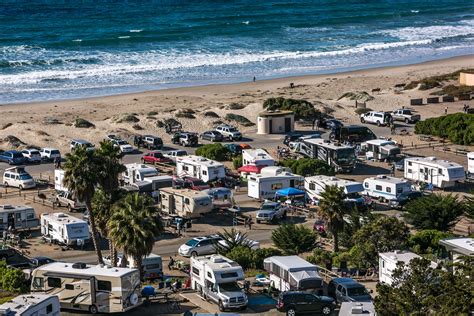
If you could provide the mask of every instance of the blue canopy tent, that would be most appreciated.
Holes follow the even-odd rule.
[[[307,193],[303,190],[301,190],[294,188],[289,187],[291,188],[287,188],[281,189],[279,190],[275,193],[276,197],[290,197],[303,196]]]

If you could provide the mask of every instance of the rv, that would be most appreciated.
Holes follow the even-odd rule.
[[[360,195],[364,190],[362,183],[341,179],[333,176],[317,175],[319,176],[305,177],[305,189],[309,198],[314,202],[316,202],[321,199],[321,195],[325,190],[327,186],[336,186],[340,188],[344,188],[344,192],[347,196],[346,201],[355,203],[357,205],[365,205],[365,199]]]
[[[438,188],[444,188],[453,187],[457,181],[464,180],[465,176],[464,169],[462,165],[452,162],[444,160],[439,160],[435,157],[429,157],[423,158],[419,157],[405,158],[404,177],[410,180],[423,182]]]
[[[179,177],[185,177],[185,176],[197,178],[207,182],[213,181],[221,179],[225,177],[225,168],[222,163],[199,156],[191,155],[181,157],[176,157],[176,172]]]
[[[336,172],[352,172],[356,162],[356,157],[354,147],[332,142],[322,139],[307,139],[297,144],[294,151],[307,157],[322,160],[335,169]]]
[[[93,314],[104,313],[126,312],[140,305],[141,304],[140,291],[140,273],[137,269],[123,268],[113,268],[108,266],[98,265],[95,266],[82,263],[74,263],[54,262],[40,267],[32,271],[31,293],[45,293],[58,296],[60,302],[61,308],[85,311],[88,311]]]
[[[322,295],[323,287],[323,281],[318,272],[317,266],[306,261],[298,256],[273,256],[268,258],[264,259],[264,270],[270,274],[270,282],[275,288],[281,292],[290,291],[311,291],[319,293]]]
[[[212,211],[213,205],[211,197],[205,192],[186,189],[181,189],[165,188],[159,190],[159,206],[163,212],[167,213],[170,215],[186,218],[195,218]]]
[[[11,186],[19,188],[20,190],[25,189],[36,188],[36,183],[32,176],[25,170],[25,166],[18,166],[5,169],[3,176],[3,183],[5,187]]]
[[[246,280],[244,274],[242,267],[235,262],[221,255],[210,255],[212,256],[194,257],[191,258],[191,287],[198,292],[205,298],[217,303],[220,311],[224,311],[228,309],[245,309],[248,304],[248,298],[237,282]]]
[[[69,189],[63,184],[64,176],[64,170],[62,169],[55,169],[54,173],[55,181],[55,190],[59,192],[69,192]]]
[[[366,156],[366,159],[370,160],[371,159],[378,161],[385,161],[392,160],[398,155],[400,155],[401,151],[400,147],[394,141],[381,139],[370,140],[365,142],[361,144],[361,150],[365,152]]]
[[[277,191],[281,189],[290,187],[298,189],[304,189],[304,177],[292,174],[287,168],[272,166],[262,168],[260,174],[248,176],[248,196],[257,199],[261,199],[274,198]]]
[[[5,303],[0,305],[0,315],[5,316],[40,316],[44,315],[53,316],[60,316],[60,305],[58,297],[54,295],[38,294],[34,295],[32,294],[24,294],[16,297],[10,300]]]
[[[402,262],[406,269],[412,260],[416,258],[421,258],[420,256],[412,252],[406,251],[398,251],[396,250],[392,252],[379,253],[379,282],[387,284],[392,286],[393,280],[393,271],[396,269],[399,262]],[[431,267],[436,269],[437,264],[431,261]]]
[[[260,166],[273,166],[275,165],[275,161],[273,157],[269,155],[269,153],[263,149],[257,148],[259,149],[246,149],[242,150],[242,160],[243,166],[249,165]]]
[[[403,193],[412,191],[411,184],[410,182],[404,179],[400,178],[392,177],[384,175],[376,175],[378,176],[366,178],[363,182],[364,190],[364,194],[374,198],[377,198],[383,201],[395,200]]]
[[[49,242],[53,242],[70,246],[82,246],[90,240],[89,227],[87,222],[70,215],[62,213],[54,213],[50,214],[44,212],[41,216],[41,233],[44,239]]]
[[[0,231],[4,230],[13,229],[34,229],[39,227],[39,221],[35,213],[34,209],[28,206],[0,205]]]
[[[142,258],[142,264],[141,262],[143,277],[144,280],[151,280],[163,277],[163,272],[162,257],[158,255],[152,253]],[[132,257],[127,257],[127,267],[132,268],[137,266]],[[122,266],[123,254],[118,252],[117,257],[118,261],[117,262],[117,266]],[[111,258],[105,255],[104,260],[105,264],[111,265]]]
[[[143,164],[135,163],[130,164],[125,164],[126,170],[122,173],[122,178],[125,185],[129,185],[138,188],[139,192],[152,194],[162,188],[172,187],[173,183],[173,178],[170,176],[159,176],[156,168]]]
[[[472,179],[474,179],[474,152],[470,152],[467,154],[468,164],[467,178]]]

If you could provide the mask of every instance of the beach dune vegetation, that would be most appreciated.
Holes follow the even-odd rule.
[[[235,122],[247,127],[256,125],[244,116],[231,113],[230,113],[225,116],[226,121]]]
[[[94,124],[89,121],[82,118],[76,118],[74,125],[77,128],[94,128],[95,126]]]
[[[415,133],[420,134],[431,135],[449,139],[452,143],[463,145],[469,145],[474,144],[474,114],[458,113],[447,115],[427,119],[426,120],[417,122],[415,126]]]
[[[286,98],[280,97],[275,98],[270,98],[264,101],[263,108],[270,111],[280,110],[284,110],[293,111],[295,115],[295,119],[298,120],[302,119],[305,120],[313,119],[317,118],[321,116],[321,112],[315,108],[313,104],[307,100]]]

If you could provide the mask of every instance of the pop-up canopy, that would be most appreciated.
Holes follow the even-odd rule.
[[[276,192],[276,196],[288,197],[293,196],[301,196],[305,195],[306,192],[304,190],[300,190],[295,188],[290,188],[292,187],[288,188],[281,189]]]

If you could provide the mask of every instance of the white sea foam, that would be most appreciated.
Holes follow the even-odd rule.
[[[132,29],[128,31],[131,33],[139,33],[143,31],[142,29]]]
[[[409,12],[414,13],[419,13],[419,10],[412,10]]]
[[[119,36],[118,39],[126,39],[130,38],[130,36]]]
[[[243,21],[242,24],[244,24],[249,25],[250,23],[250,21]]]
[[[449,38],[461,36],[466,36],[474,34],[474,20],[464,20],[454,25],[437,25],[422,27],[407,27],[383,31],[380,33],[389,35],[396,38],[406,41],[431,40],[440,40],[445,38]]]
[[[74,42],[82,42],[82,39],[73,39],[75,40],[71,40]]]

